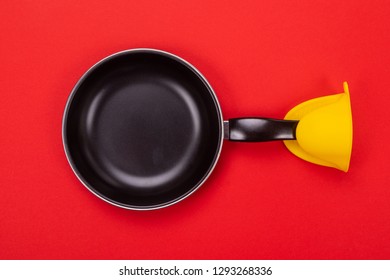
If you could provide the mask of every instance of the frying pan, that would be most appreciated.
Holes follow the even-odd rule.
[[[202,185],[212,172],[219,157],[224,139],[235,141],[262,141],[295,139],[295,128],[298,121],[261,118],[246,118],[223,120],[221,109],[213,89],[204,77],[194,66],[177,56],[164,51],[152,49],[134,49],[120,52],[105,58],[89,69],[76,84],[67,102],[63,118],[62,134],[65,153],[72,169],[81,182],[93,193],[107,202],[123,208],[139,210],[157,209],[177,203],[190,195]]]

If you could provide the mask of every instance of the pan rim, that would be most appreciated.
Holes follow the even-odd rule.
[[[88,69],[79,79],[73,88],[67,100],[62,119],[62,142],[64,151],[68,162],[73,172],[77,178],[93,195],[114,206],[130,210],[144,211],[161,209],[175,204],[183,200],[188,197],[201,187],[209,177],[213,171],[219,159],[222,149],[224,137],[223,124],[224,121],[220,104],[214,90],[208,81],[198,69],[186,60],[174,54],[163,50],[152,48],[134,48],[120,51],[107,56],[97,62]],[[67,141],[66,124],[69,111],[72,102],[80,86],[84,81],[94,70],[107,61],[124,54],[135,53],[138,52],[153,53],[163,55],[178,61],[194,72],[204,83],[208,88],[216,107],[219,120],[219,133],[218,146],[214,156],[213,162],[203,177],[191,190],[184,194],[167,202],[150,206],[140,206],[128,205],[113,200],[106,197],[100,193],[91,185],[84,178],[77,168],[76,165],[71,157]]]

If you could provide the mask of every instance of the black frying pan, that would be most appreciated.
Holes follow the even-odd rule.
[[[206,79],[191,65],[179,57],[163,51],[148,49],[136,49],[121,52],[103,59],[86,72],[73,89],[66,106],[63,121],[63,142],[68,160],[73,170],[82,183],[97,196],[114,205],[130,209],[156,209],[171,205],[187,197],[202,185],[212,171],[218,159],[224,138],[235,141],[261,141],[295,139],[295,129],[297,122],[258,118],[246,118],[223,121],[221,110],[215,94]]]

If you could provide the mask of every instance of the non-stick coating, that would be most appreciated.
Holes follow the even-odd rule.
[[[103,199],[121,207],[136,209],[147,209],[164,207],[182,199],[199,187],[214,167],[222,144],[222,120],[220,109],[214,93],[205,79],[191,66],[175,56],[162,52],[150,50],[140,50],[119,53],[105,59],[90,69],[77,84],[70,97],[64,114],[63,131],[63,140],[68,159],[79,179],[93,192]]]

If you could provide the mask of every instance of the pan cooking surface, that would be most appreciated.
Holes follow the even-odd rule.
[[[122,84],[119,86],[104,88],[91,103],[96,103],[87,111],[86,136],[90,144],[91,154],[97,155],[95,160],[107,174],[115,174],[115,178],[125,184],[145,189],[157,187],[165,182],[169,183],[183,169],[188,167],[200,142],[194,140],[202,137],[200,114],[194,101],[185,89],[164,79],[149,81],[143,77],[132,78],[130,74],[125,74],[114,84]],[[130,76],[131,83],[126,82]]]
[[[120,206],[132,208],[145,208],[160,207],[185,197],[199,186],[214,166],[221,144],[221,114],[213,92],[201,76],[188,65],[175,57],[163,53],[141,51],[122,53],[112,56],[93,67],[80,81],[76,86],[68,103],[64,119],[64,141],[69,160],[78,176],[89,189],[102,198]]]

